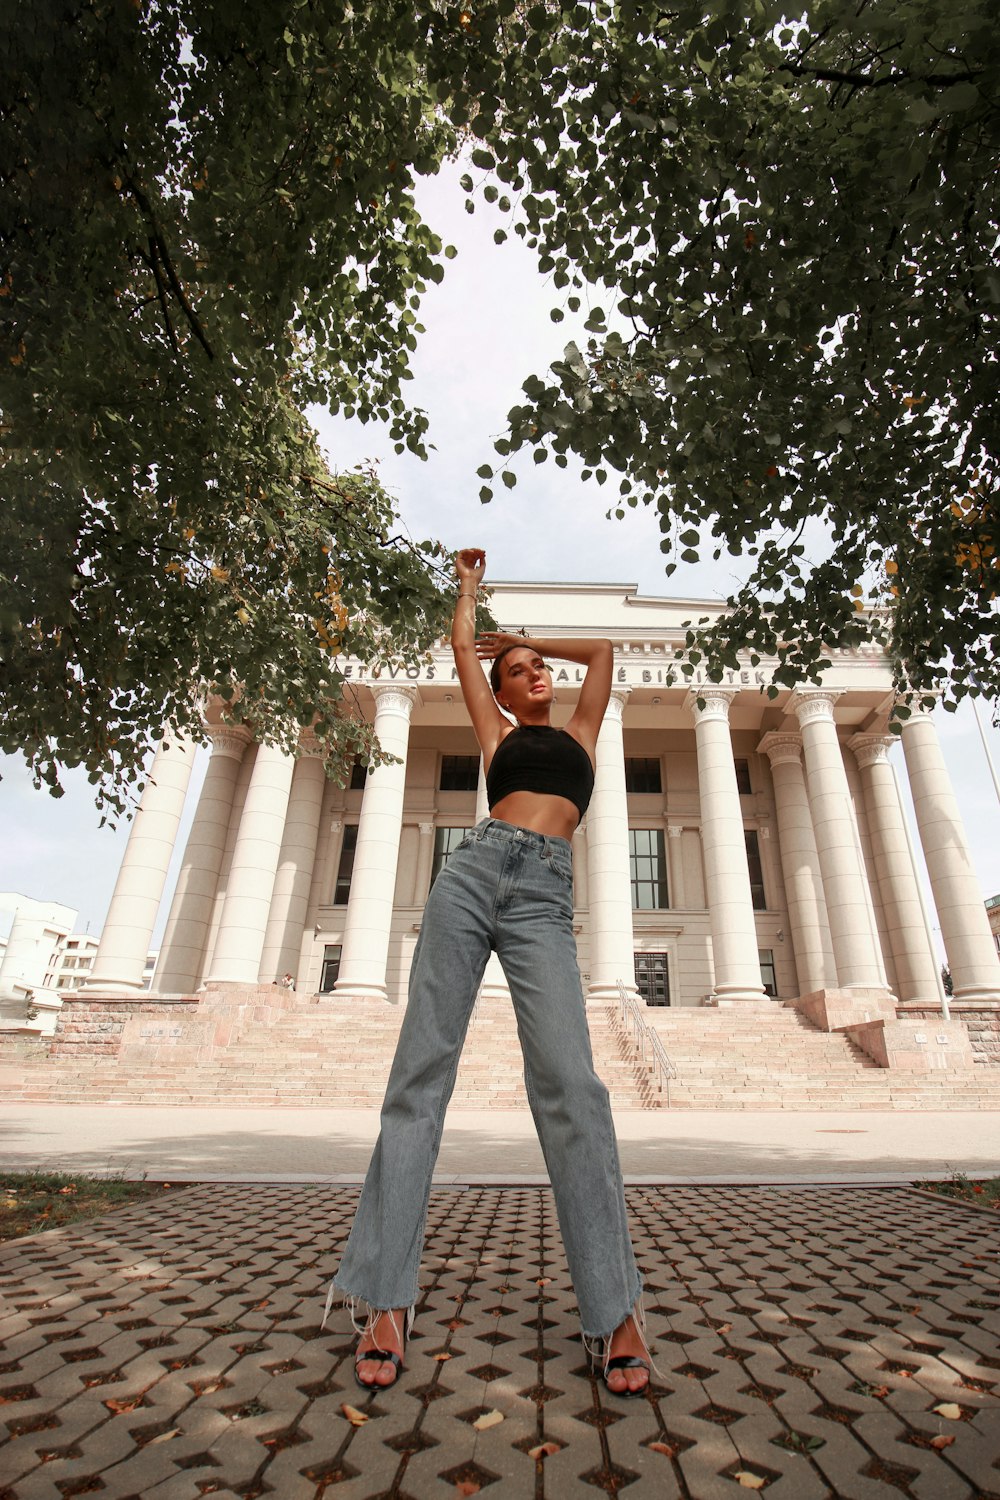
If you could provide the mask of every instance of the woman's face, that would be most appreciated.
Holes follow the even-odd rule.
[[[507,653],[501,663],[501,679],[497,699],[498,703],[519,719],[538,717],[540,709],[547,712],[553,697],[551,673],[540,655],[532,649],[518,647]]]

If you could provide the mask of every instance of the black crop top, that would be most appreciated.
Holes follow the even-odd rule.
[[[501,740],[494,754],[486,779],[487,794],[490,810],[506,796],[521,790],[563,797],[575,803],[582,819],[590,802],[594,784],[594,770],[588,754],[581,744],[566,731],[549,726],[525,726],[521,725]]]

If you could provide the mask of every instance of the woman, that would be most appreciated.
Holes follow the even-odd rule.
[[[612,647],[607,640],[533,640],[497,632],[475,639],[475,596],[485,570],[485,552],[466,548],[456,558],[459,587],[451,641],[464,698],[483,755],[491,816],[469,832],[431,887],[413,957],[408,1002],[382,1111],[381,1129],[342,1262],[330,1290],[329,1306],[335,1289],[370,1309],[356,1354],[355,1377],[364,1389],[385,1389],[397,1380],[414,1305],[431,1179],[468,1022],[491,949],[496,949],[509,983],[522,1047],[527,1092],[552,1185],[586,1341],[602,1341],[604,1382],[614,1395],[637,1396],[648,1384],[650,1363],[635,1306],[641,1289],[628,1232],[622,1180],[607,1091],[594,1072],[573,935],[571,838],[593,791],[595,746],[611,689]],[[543,653],[587,667],[576,710],[564,731],[551,727],[552,681]],[[493,660],[489,690],[480,660]]]

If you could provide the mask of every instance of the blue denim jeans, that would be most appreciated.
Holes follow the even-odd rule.
[[[595,1074],[572,928],[572,868],[569,842],[488,818],[468,833],[437,877],[429,895],[411,969],[408,1001],[381,1114],[381,1127],[347,1246],[332,1285],[350,1299],[359,1298],[375,1309],[412,1307],[418,1299],[418,1275],[432,1175],[465,1035],[490,951],[495,948],[509,983],[523,1055],[526,1090],[554,1194],[560,1227],[586,1337],[606,1338],[628,1315],[642,1290],[629,1235],[621,1172],[607,1089]]]

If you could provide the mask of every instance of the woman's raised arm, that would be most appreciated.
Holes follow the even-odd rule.
[[[483,671],[476,649],[475,628],[476,591],[485,573],[485,552],[474,547],[460,550],[456,558],[456,571],[459,581],[459,590],[453,621],[451,643],[465,704],[483,755],[489,761],[508,723],[498,708]]]

